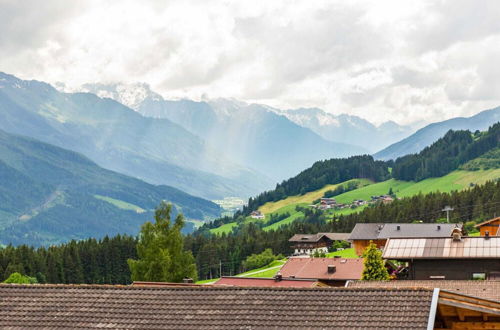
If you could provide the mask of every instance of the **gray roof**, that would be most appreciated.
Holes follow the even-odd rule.
[[[500,236],[495,236],[487,238],[479,236],[480,237],[463,237],[457,241],[452,238],[392,238],[387,241],[383,254],[383,259],[397,259],[401,260],[412,259],[462,259],[471,258],[475,259],[479,258],[500,259]]]
[[[349,237],[349,240],[360,240],[377,239],[379,234],[380,234],[380,229],[383,227],[384,223],[357,223],[353,229]]]
[[[461,228],[461,224],[445,223],[446,224],[428,223],[419,223],[415,224],[409,223],[358,223],[354,228],[349,237],[350,240],[358,240],[398,238],[431,238],[450,237],[454,228],[458,226]]]
[[[319,233],[315,234],[296,234],[289,239],[290,242],[318,242],[322,237],[326,237],[331,240],[335,241],[336,240],[346,240],[348,239],[350,234],[348,233]]]

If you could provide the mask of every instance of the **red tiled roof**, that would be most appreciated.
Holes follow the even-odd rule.
[[[253,278],[231,277],[223,277],[213,284],[215,285],[241,286],[246,287],[308,287],[312,287],[316,286],[318,282],[315,280],[286,279],[284,279],[277,281],[275,279],[263,278]]]
[[[285,278],[292,277],[310,279],[333,280],[354,280],[361,279],[361,275],[363,270],[363,259],[361,258],[354,259],[332,258],[290,258],[283,266],[280,271],[280,274]],[[329,264],[335,266],[335,273],[328,273],[328,268]]]
[[[431,309],[432,289],[362,289],[340,288],[248,288],[213,286],[158,287],[91,285],[10,285],[2,284],[0,288],[0,329],[34,329],[118,328],[125,329],[284,329],[288,328],[301,329],[331,328],[344,329],[426,329]]]

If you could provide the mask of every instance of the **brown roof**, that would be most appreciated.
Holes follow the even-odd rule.
[[[500,281],[496,280],[473,281],[469,280],[399,280],[395,281],[350,281],[347,283],[347,287],[356,288],[431,288],[429,289],[437,288],[448,291],[500,302]]]
[[[267,278],[253,278],[231,277],[221,277],[218,281],[213,284],[216,285],[243,286],[246,287],[313,287],[317,286],[318,282],[317,280],[299,279],[286,279],[284,278],[278,281],[278,280]]]
[[[431,309],[432,290],[424,289],[309,288],[263,288],[213,287],[161,287],[86,285],[4,285],[0,286],[0,328],[50,328],[54,329],[81,328],[193,329],[234,329],[238,328],[253,329],[315,328],[426,329]]]
[[[319,233],[315,234],[296,234],[289,239],[290,242],[318,242],[321,238],[326,237],[331,240],[335,241],[336,240],[346,240],[348,239],[350,234],[348,233]]]
[[[354,259],[332,258],[290,258],[282,267],[279,273],[286,278],[290,277],[311,279],[332,280],[353,280],[360,279],[363,269],[363,259],[361,258]],[[331,273],[328,273],[328,265],[332,265],[336,267],[335,272]]]
[[[408,238],[406,239],[392,238],[387,241],[383,254],[383,259],[394,259],[398,260],[415,259],[454,259],[477,258],[500,258],[500,236],[492,236],[488,238],[479,236],[477,237],[462,237],[458,242],[451,238]]]
[[[496,217],[496,218],[491,219],[483,222],[476,225],[475,226],[476,228],[491,223],[491,222],[500,221],[500,217]]]

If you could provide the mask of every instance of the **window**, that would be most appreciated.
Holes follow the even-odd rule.
[[[473,273],[472,276],[472,280],[486,280],[486,273]]]

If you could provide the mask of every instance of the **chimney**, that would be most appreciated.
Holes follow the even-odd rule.
[[[335,273],[336,269],[336,266],[334,265],[328,265],[328,273],[331,274]]]
[[[187,278],[187,277],[183,279],[183,283],[194,283],[193,279],[191,278]]]
[[[279,271],[275,276],[274,278],[275,282],[280,282],[282,279],[282,275]]]
[[[398,226],[397,224],[397,227],[396,227],[398,231],[401,229],[399,224]]]
[[[441,228],[441,226],[439,225],[437,225],[437,230],[440,230]]]

